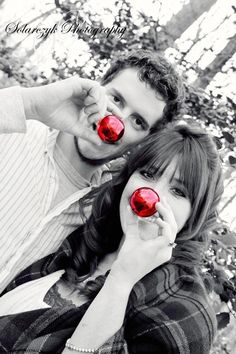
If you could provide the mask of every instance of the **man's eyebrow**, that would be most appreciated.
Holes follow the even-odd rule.
[[[149,125],[145,118],[138,113],[137,112],[133,112],[135,113],[131,114],[142,121],[142,124],[145,130],[149,129],[150,126]],[[123,106],[127,103],[124,97],[123,96],[117,89],[113,88],[111,90],[113,94],[114,94],[118,97],[121,102],[121,103]]]
[[[123,105],[125,105],[127,103],[124,97],[123,96],[117,89],[113,88],[111,90],[113,94],[118,97],[122,104]]]

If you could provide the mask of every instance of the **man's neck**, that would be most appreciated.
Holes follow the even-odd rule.
[[[100,166],[95,166],[90,164],[83,160],[82,159],[79,155],[76,149],[74,141],[74,137],[73,135],[62,132],[60,132],[57,138],[57,143],[59,147],[62,151],[65,156],[71,164],[80,174],[83,178],[89,181],[90,181],[92,176],[96,171],[99,167]]]

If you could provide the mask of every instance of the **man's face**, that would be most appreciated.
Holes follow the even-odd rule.
[[[78,147],[81,153],[86,159],[97,160],[103,159],[110,160],[116,157],[121,156],[128,147],[136,143],[138,143],[149,134],[150,129],[162,116],[165,105],[166,105],[164,99],[145,83],[140,81],[137,74],[139,72],[131,67],[122,71],[111,81],[105,87],[108,98],[117,106],[122,114],[121,117],[125,126],[125,132],[122,138],[114,144],[109,144],[102,142],[102,144],[98,146],[90,142],[80,138],[78,138]],[[91,132],[93,129],[91,126]]]

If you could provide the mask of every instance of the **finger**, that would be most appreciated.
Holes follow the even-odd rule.
[[[89,96],[92,100],[92,102],[94,102],[98,101],[100,94],[101,86],[98,82],[88,79],[80,79],[81,86],[82,92],[86,92],[87,94],[87,99],[89,99]]]
[[[144,221],[142,217],[139,217],[139,220],[140,222],[143,221],[147,223],[155,224],[156,220],[157,219],[153,216],[149,216],[151,217],[145,217]]]
[[[92,104],[88,106],[87,105],[84,109],[85,114],[89,115],[97,113],[99,113],[100,109],[97,103],[93,103],[95,104]]]
[[[164,198],[161,199],[163,200],[158,203],[157,204],[158,211],[160,215],[163,220],[170,224],[174,232],[178,231],[177,230],[177,226],[175,218],[173,213],[171,209],[167,203],[166,201],[164,205]]]
[[[65,82],[67,85],[67,92],[70,98],[71,96],[76,97],[87,96],[89,95],[93,96],[93,99],[97,100],[98,91],[99,89],[97,88],[101,87],[99,83],[93,80],[80,78],[78,75],[75,75],[70,78],[62,81],[63,92],[64,91],[65,93]]]
[[[105,89],[104,92],[101,92],[101,96],[99,102],[100,112],[99,110],[100,117],[97,118],[99,119],[103,118],[106,114],[107,106],[108,102],[108,98],[106,94],[105,93]]]
[[[138,229],[138,220],[137,216],[133,213],[130,206],[128,204],[126,212],[126,220],[125,231],[126,237],[132,238],[133,237],[137,237],[138,235],[139,230]]]
[[[101,86],[100,85],[92,88],[88,93],[84,100],[84,104],[87,106],[91,105],[91,104],[95,103],[99,104],[99,102],[103,101],[103,100],[105,96],[105,89]]]
[[[168,243],[170,242],[174,242],[176,237],[176,233],[172,232],[172,230],[169,224],[161,219],[160,217],[156,222],[159,226],[161,230],[161,235],[162,235],[168,239]]]
[[[168,247],[171,247],[169,246],[169,242],[168,239],[164,236],[162,235],[157,238],[153,239],[152,239],[148,241],[150,245],[151,245],[155,248],[156,248],[159,253],[160,253],[160,249]]]
[[[80,95],[81,96],[76,96],[72,97],[72,101],[78,106],[80,106],[78,107],[84,106],[84,101],[86,97],[87,93],[86,95],[86,92]]]
[[[173,247],[170,247],[169,242],[168,243],[166,237],[162,236],[158,237],[158,238],[151,240],[148,241],[149,245],[152,249],[156,250],[156,257],[158,264],[159,265],[160,265],[170,260],[172,255],[173,249]]]
[[[146,221],[151,223],[155,223],[158,218],[160,218],[160,216],[159,212],[156,212],[156,213],[149,217],[145,217],[145,219]],[[140,219],[142,219],[141,217]]]
[[[112,102],[110,102],[112,101],[108,99],[107,106],[107,112],[108,114],[112,114],[117,116],[121,118],[122,118],[122,113],[120,109]]]
[[[121,111],[116,105],[109,101],[107,96],[103,96],[97,105],[97,110],[95,105],[91,108],[85,109],[86,114],[89,114],[89,118],[88,119],[90,123],[95,123],[102,118],[108,115],[115,115],[121,118],[122,118],[122,113]]]
[[[143,240],[147,240],[158,237],[159,231],[159,226],[154,222],[153,222],[146,220],[148,218],[138,218],[139,234],[141,239]]]
[[[96,133],[92,132],[88,128],[80,126],[79,125],[78,129],[74,129],[74,132],[75,136],[79,137],[85,140],[89,141],[94,144],[98,146],[101,145],[102,141],[101,140]]]
[[[97,123],[100,119],[104,118],[107,114],[106,115],[107,103],[107,98],[105,97],[103,97],[99,103],[98,105],[97,103],[97,109],[93,108],[91,109],[95,112],[90,113],[88,117],[87,117],[89,124]]]
[[[101,115],[97,112],[95,113],[90,114],[87,118],[88,122],[90,125],[95,124],[97,125],[98,121],[101,119]]]
[[[105,110],[106,112],[106,104],[105,102],[101,110],[90,114],[87,116],[87,120],[90,125],[95,124],[97,125],[98,121],[105,117],[106,115]]]

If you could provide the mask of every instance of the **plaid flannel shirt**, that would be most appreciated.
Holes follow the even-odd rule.
[[[205,354],[209,352],[216,330],[216,316],[208,301],[208,296],[200,278],[194,271],[191,275],[179,266],[170,263],[158,268],[147,275],[135,285],[130,295],[122,328],[97,350],[96,354]],[[62,308],[57,307],[35,310],[17,314],[0,317],[0,353],[62,353],[66,340],[71,336],[89,306],[90,301],[77,308],[70,305]],[[73,248],[72,237],[68,237],[57,252],[42,259],[32,265],[18,275],[5,291],[6,292],[25,282],[44,276],[60,269],[65,269],[69,264]]]

